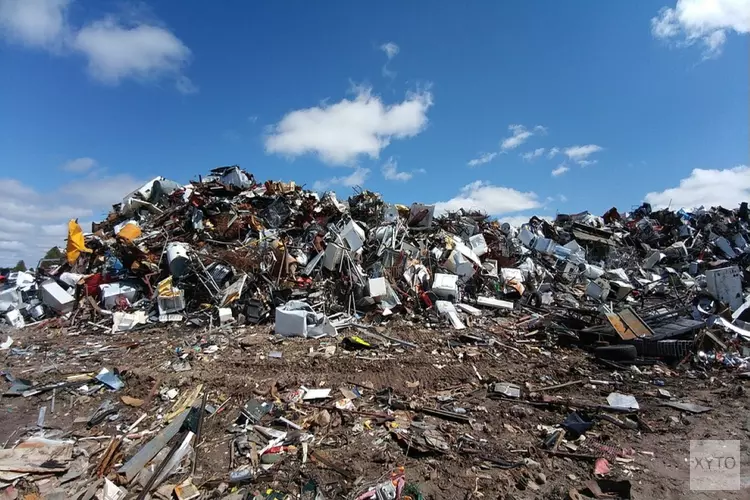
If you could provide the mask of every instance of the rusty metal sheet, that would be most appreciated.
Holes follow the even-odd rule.
[[[632,340],[636,338],[636,336],[621,319],[616,313],[609,313],[605,315],[611,325],[619,335],[621,339],[626,340]]]
[[[618,313],[619,317],[632,332],[638,337],[649,337],[653,335],[653,331],[645,323],[632,309],[626,308]]]

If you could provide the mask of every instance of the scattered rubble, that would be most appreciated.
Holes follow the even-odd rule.
[[[662,489],[649,475],[685,449],[664,450],[663,433],[687,437],[693,428],[716,428],[718,419],[733,417],[727,430],[706,434],[718,439],[739,433],[738,418],[747,419],[744,385],[750,371],[750,224],[747,207],[654,212],[647,203],[628,213],[558,215],[553,222],[534,217],[518,228],[473,210],[438,214],[433,205],[393,205],[371,191],[358,191],[344,202],[331,192],[319,195],[291,182],[260,182],[237,166],[219,168],[185,186],[159,176],[127,196],[89,233],[70,220],[65,263],[8,275],[0,294],[3,401],[9,416],[0,427],[7,437],[0,453],[0,493],[5,498],[280,498],[477,498],[505,494],[551,498],[628,498],[646,489],[646,496],[663,497],[683,490]]]

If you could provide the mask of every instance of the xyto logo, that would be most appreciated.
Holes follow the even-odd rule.
[[[733,456],[720,456],[714,457],[708,456],[710,457],[694,457],[692,461],[694,466],[692,468],[708,471],[723,471],[732,470],[739,466],[735,457]]]
[[[739,440],[690,440],[690,457],[689,461],[690,471],[690,489],[708,491],[731,490],[738,490],[741,486],[741,449]]]

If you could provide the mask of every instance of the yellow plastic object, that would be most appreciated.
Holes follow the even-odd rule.
[[[372,347],[372,345],[358,336],[350,336],[349,339],[352,343],[353,344],[368,348]]]
[[[174,297],[179,295],[180,291],[177,287],[173,287],[172,276],[171,276],[163,280],[158,283],[157,290],[158,296],[163,297]]]
[[[85,244],[82,228],[75,219],[71,219],[68,224],[68,235],[66,253],[67,260],[70,265],[74,264],[80,255],[81,252],[90,253],[93,251],[86,247]]]
[[[140,228],[136,224],[128,223],[120,230],[117,236],[125,239],[132,242],[135,239],[141,236],[142,232]]]

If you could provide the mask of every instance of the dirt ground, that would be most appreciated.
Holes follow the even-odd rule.
[[[144,412],[147,416],[136,430],[161,428],[159,420],[175,402],[160,399],[159,389],[176,388],[183,394],[202,383],[208,391],[208,403],[222,410],[205,418],[194,483],[207,495],[228,479],[233,435],[229,432],[242,404],[253,398],[272,402],[277,395],[286,418],[297,423],[314,421],[306,430],[315,434],[303,465],[301,449],[287,451],[265,477],[243,486],[251,492],[272,488],[296,497],[312,479],[326,498],[351,498],[403,466],[407,483],[417,485],[425,499],[511,498],[568,499],[595,477],[593,456],[605,456],[611,469],[606,478],[631,482],[633,499],[750,499],[750,415],[747,383],[734,372],[717,368],[707,372],[687,362],[673,368],[660,363],[619,370],[599,365],[581,349],[556,347],[500,324],[466,330],[493,339],[492,346],[467,344],[454,330],[418,328],[402,322],[378,331],[414,344],[416,348],[380,341],[374,350],[346,350],[341,339],[278,339],[268,327],[239,328],[207,335],[184,325],[115,335],[104,333],[77,334],[58,328],[15,330],[13,350],[0,351],[0,369],[42,385],[63,380],[66,375],[100,371],[104,367],[118,370],[126,386],[117,392],[102,389],[85,396],[75,386],[55,391],[55,409],[51,412],[52,392],[28,397],[1,397],[0,442],[11,448],[22,436],[35,432],[40,407],[46,406],[45,431],[78,438],[121,434]],[[724,439],[741,440],[744,490],[705,492],[690,490],[689,440]],[[607,395],[614,391],[635,396],[640,406],[638,429],[623,428],[599,419],[580,442],[569,439],[557,447],[558,452],[582,456],[559,456],[544,450],[545,429],[559,425],[573,409],[597,413],[584,405],[607,405]],[[390,387],[393,397],[417,407],[453,409],[470,418],[468,423],[447,420],[407,409],[391,409],[396,422],[380,422],[377,417],[334,408],[333,400],[342,398],[339,389],[358,389],[361,396],[352,401],[358,412],[387,412],[375,395]],[[426,426],[442,437],[434,448],[425,452],[395,440],[394,431],[416,434]],[[332,399],[288,407],[285,398],[299,387],[332,389]],[[119,418],[89,428],[77,419],[87,419],[106,398],[119,403]],[[657,389],[668,390],[673,399],[712,407],[711,411],[693,415],[663,405]],[[520,399],[488,398],[488,384],[495,381],[515,383],[523,389]],[[152,435],[125,441],[122,460],[128,460]],[[178,353],[189,353],[190,371],[176,372],[168,363],[178,361]],[[90,469],[95,468],[107,441],[104,437],[90,456]],[[120,403],[122,395],[146,401],[140,409]],[[21,480],[16,486],[21,492],[36,491],[33,481]],[[176,485],[189,474],[189,466],[166,481]],[[237,455],[234,466],[251,463],[248,458]],[[508,470],[497,465],[502,462],[521,464]],[[207,345],[218,345],[217,352],[205,353]],[[4,392],[11,385],[2,378],[0,388]],[[662,388],[651,382],[657,379],[665,381]],[[558,389],[545,387],[576,382]],[[268,356],[273,351],[281,352],[281,358]]]

